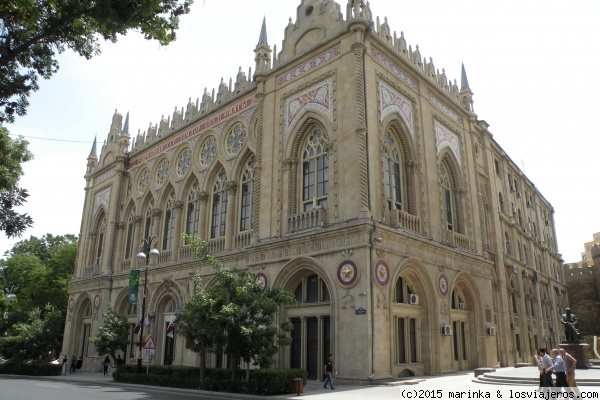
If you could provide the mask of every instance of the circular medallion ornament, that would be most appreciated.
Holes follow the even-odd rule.
[[[389,280],[389,269],[386,263],[382,260],[381,260],[379,261],[378,261],[375,267],[375,271],[376,279],[377,283],[381,286],[384,287],[388,284]]]
[[[69,303],[68,307],[70,311],[72,311],[74,307],[74,300],[72,297],[69,302]]]
[[[97,294],[94,299],[94,305],[95,309],[97,309],[101,306],[100,305],[101,302],[99,294]]]
[[[265,290],[267,286],[267,278],[265,274],[263,273],[258,273],[256,277],[256,282],[261,288],[261,289]]]
[[[448,291],[448,282],[447,278],[444,274],[440,274],[439,278],[438,279],[438,287],[443,297],[445,297],[447,295]]]
[[[356,264],[353,262],[349,260],[342,262],[338,268],[337,276],[340,283],[344,286],[348,287],[353,285],[357,280],[358,270]]]

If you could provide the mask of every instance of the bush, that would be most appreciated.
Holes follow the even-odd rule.
[[[199,368],[182,366],[149,366],[147,375],[145,366],[142,374],[137,374],[137,365],[123,365],[116,370],[113,377],[116,382],[171,387],[238,393],[251,393],[264,395],[288,394],[293,392],[293,378],[302,378],[306,384],[307,374],[306,370],[300,369],[256,369],[250,370],[250,381],[230,381],[231,373],[230,369],[206,368],[204,382],[199,382]],[[240,376],[245,376],[244,372],[240,370]]]
[[[7,362],[0,364],[0,374],[22,375],[39,376],[59,376],[62,372],[62,364],[38,363],[32,363],[28,364],[20,363],[15,363],[8,361]]]

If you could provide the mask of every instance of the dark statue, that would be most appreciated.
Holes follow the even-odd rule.
[[[575,326],[578,322],[576,316],[572,314],[570,308],[566,308],[566,313],[562,315],[560,321],[564,326],[565,331],[566,341],[579,341],[580,338],[579,333]]]

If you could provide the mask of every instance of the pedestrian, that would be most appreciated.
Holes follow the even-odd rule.
[[[108,376],[108,370],[110,366],[110,357],[107,355],[104,360],[103,362],[103,366],[104,376]]]
[[[332,380],[333,378],[332,374],[337,372],[337,370],[335,364],[333,360],[333,354],[329,354],[328,359],[325,363],[324,366],[324,373],[326,378],[324,386],[326,390],[328,381],[332,390],[336,389],[333,386]]]
[[[563,359],[565,365],[567,382],[572,391],[580,398],[580,392],[577,386],[575,379],[575,371],[577,360],[563,349],[564,348],[559,348],[560,355]]]
[[[70,360],[70,367],[69,372],[70,374],[75,373],[76,373],[76,356],[72,355],[72,356]]]
[[[541,388],[548,388],[553,386],[552,373],[546,370],[552,366],[552,362],[546,348],[539,348],[538,353],[541,359],[542,377]],[[544,389],[545,391],[550,390],[548,389]]]
[[[117,367],[123,365],[124,361],[121,357],[120,353],[117,357],[116,364]]]
[[[566,370],[565,366],[564,361],[559,352],[558,349],[552,349],[552,356],[554,357],[554,361],[553,365],[545,370],[547,372],[553,371],[556,375],[556,384],[555,386],[557,391],[562,390],[558,388],[565,388],[566,392],[569,386],[566,379]]]
[[[127,363],[131,364],[135,364],[136,362],[136,361],[133,354],[131,354],[129,360],[129,362]]]

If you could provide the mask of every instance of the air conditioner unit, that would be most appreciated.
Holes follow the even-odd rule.
[[[496,328],[492,326],[488,326],[486,330],[487,330],[487,335],[490,336],[495,336],[496,334]]]
[[[513,205],[512,208],[513,214],[517,214],[517,210],[516,206]]]
[[[517,197],[519,198],[523,197],[522,196],[521,192],[517,192]]]
[[[540,276],[539,272],[535,271],[537,272],[534,272],[534,278],[536,282],[540,282],[541,279]]]
[[[516,274],[517,272],[518,274],[518,269],[516,265],[515,267],[514,263],[512,266],[511,264],[511,271]]]
[[[527,200],[526,204],[529,209],[532,205],[530,201],[528,200]]]
[[[522,274],[524,278],[528,278],[529,276],[529,272],[528,270],[524,270],[523,269]]]
[[[410,294],[409,297],[409,304],[414,305],[418,305],[419,303],[419,296],[415,294]]]
[[[451,336],[452,334],[452,327],[449,325],[442,325],[441,330],[441,335],[444,336]]]
[[[550,220],[546,219],[548,220],[545,220],[545,225],[548,226],[550,225]]]
[[[510,325],[511,330],[515,330],[517,329],[517,325],[516,322],[511,322]]]
[[[460,302],[459,305],[458,309],[459,308],[461,310],[466,310],[466,306],[465,303]]]
[[[515,192],[515,187],[512,185],[510,185],[510,192]]]

